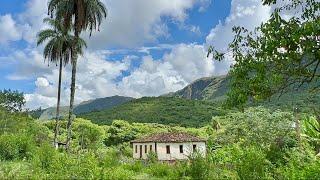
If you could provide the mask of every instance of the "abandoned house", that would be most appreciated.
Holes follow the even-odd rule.
[[[193,152],[197,152],[204,156],[205,156],[206,152],[206,140],[189,134],[180,132],[176,133],[169,132],[171,133],[161,133],[145,137],[131,141],[133,149],[133,158],[138,159],[147,159],[150,152],[154,152],[157,156],[158,160],[165,161],[183,160],[188,158]]]

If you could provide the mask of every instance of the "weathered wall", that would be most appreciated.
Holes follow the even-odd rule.
[[[156,151],[159,160],[178,160],[187,159],[193,152],[193,145],[196,145],[196,150],[204,156],[206,155],[206,146],[204,142],[186,142],[184,143],[157,143],[157,153]],[[150,151],[150,145],[152,146],[152,150],[154,153],[155,149],[155,143],[133,143],[133,158],[139,159],[140,157],[140,145],[142,145],[142,159],[147,159],[147,155]],[[170,147],[170,154],[167,154],[166,146],[169,145]],[[183,145],[183,153],[180,153],[180,145]],[[145,145],[147,145],[147,153],[145,153]],[[136,147],[138,148],[136,152]]]
[[[161,160],[178,160],[187,159],[193,152],[193,145],[197,145],[196,150],[204,156],[205,156],[206,152],[206,147],[204,142],[189,142],[185,143],[157,143],[157,149],[158,159]],[[170,154],[167,154],[166,150],[166,146],[169,145],[170,145]],[[183,145],[183,153],[180,153],[180,145]]]
[[[152,146],[152,150],[154,153],[155,149],[155,143],[133,143],[133,158],[140,159],[140,145],[142,145],[142,159],[147,159],[147,156],[150,151],[150,146]],[[147,153],[145,153],[145,145],[147,145]],[[136,152],[136,147],[138,148]]]

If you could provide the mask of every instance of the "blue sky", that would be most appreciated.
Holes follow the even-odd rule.
[[[155,96],[178,90],[197,79],[206,76],[226,74],[232,62],[231,57],[221,64],[205,56],[208,45],[213,45],[222,50],[226,50],[228,44],[232,39],[231,26],[240,25],[249,28],[255,27],[269,16],[270,8],[262,6],[260,0],[120,0],[102,0],[106,5],[109,11],[109,16],[102,25],[101,31],[94,33],[90,39],[86,33],[82,34],[89,44],[84,56],[79,59],[76,100],[78,103],[84,100],[115,95],[121,95],[137,97],[146,96]],[[42,56],[43,45],[38,47],[35,44],[37,31],[47,28],[41,21],[46,15],[47,0],[0,0],[0,89],[16,89],[25,93],[28,108],[46,107],[54,105],[56,96],[57,76],[57,68],[53,63],[48,67]],[[70,78],[70,66],[66,66],[64,70],[63,85],[63,105],[68,102]]]

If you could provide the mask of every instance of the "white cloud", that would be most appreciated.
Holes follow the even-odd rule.
[[[0,43],[6,44],[7,43],[10,41],[15,41],[20,39],[21,37],[21,33],[18,29],[15,21],[10,14],[6,14],[8,15],[0,16]]]
[[[158,60],[153,59],[151,56],[147,56],[143,57],[141,66],[137,69],[132,72],[130,76],[123,78],[122,82],[120,83],[119,87],[126,90],[125,94],[137,97],[146,96],[156,96],[181,89],[182,88],[193,81],[201,77],[208,76],[220,73],[215,71],[215,62],[210,59],[206,58],[206,49],[202,45],[190,44],[179,44],[174,47],[171,52],[164,55],[162,59]]]
[[[235,26],[241,26],[246,28],[249,30],[254,30],[255,27],[259,26],[262,22],[267,20],[270,16],[272,7],[268,6],[263,6],[261,0],[232,0],[231,5],[231,11],[229,15],[225,21],[221,22],[216,26],[212,29],[208,36],[207,35],[206,42],[207,46],[212,45],[219,51],[224,52],[228,52],[228,44],[233,41],[234,34],[231,29]],[[227,72],[231,64],[233,63],[232,54],[226,54],[226,60],[217,63],[216,68],[223,72]]]
[[[35,83],[36,86],[40,88],[42,87],[46,87],[49,86],[49,83],[47,79],[42,77],[41,77],[37,78],[37,79]]]
[[[183,23],[188,16],[186,11],[197,5],[205,9],[205,7],[211,0],[134,0],[136,1],[128,0],[119,0],[115,1],[111,0],[105,0],[109,13],[106,21],[102,25],[101,32],[96,33],[91,37],[92,41],[88,46],[96,48],[107,47],[108,45],[115,46],[134,47],[138,45],[142,45],[147,42],[152,42],[156,41],[158,37],[167,37],[171,35],[167,26],[163,21],[163,17],[171,18],[172,21]]]
[[[47,97],[40,94],[25,94],[25,97],[24,95],[26,102],[26,107],[30,109],[36,109],[40,107],[44,108],[51,107],[56,105],[56,98],[54,97]]]
[[[76,103],[90,99],[115,95],[121,95],[137,97],[146,96],[155,96],[178,90],[195,80],[205,76],[226,74],[233,59],[228,56],[228,61],[216,62],[206,57],[207,45],[213,45],[219,50],[226,50],[233,37],[232,26],[239,25],[252,29],[270,16],[271,8],[262,6],[261,0],[233,0],[230,15],[211,30],[206,39],[206,44],[179,44],[175,45],[165,44],[160,44],[149,47],[143,45],[149,42],[156,42],[157,38],[170,36],[170,30],[165,22],[163,22],[163,17],[167,17],[195,33],[200,33],[200,27],[193,25],[183,24],[188,16],[187,10],[199,4],[199,11],[205,10],[210,0],[146,0],[121,0],[115,1],[105,0],[109,11],[109,16],[102,26],[101,31],[94,34],[89,41],[89,46],[98,49],[104,49],[109,46],[125,46],[133,49],[121,49],[94,51],[90,50],[85,53],[84,57],[79,59],[76,87]],[[56,101],[58,77],[58,67],[54,66],[47,67],[41,54],[41,49],[28,48],[22,51],[17,51],[9,56],[16,70],[8,78],[15,80],[24,79],[35,79],[36,88],[33,93],[26,95],[28,108],[46,107],[55,105]],[[34,43],[35,32],[42,28],[42,16],[46,14],[46,2],[39,0],[29,0],[30,4],[35,3],[34,9],[30,8],[25,13],[21,14],[19,22],[25,21],[27,23],[20,23],[18,27],[24,29],[26,33],[21,36],[31,44]],[[69,99],[69,89],[71,73],[71,66],[64,67],[62,89],[62,104],[67,106]],[[168,52],[158,59],[150,55],[150,50],[164,50]],[[108,56],[115,53],[123,55],[129,54],[124,59],[110,60]],[[145,53],[145,57],[130,56],[131,52]],[[141,61],[141,65],[137,67],[132,67],[132,61]],[[123,77],[124,71],[127,75]]]

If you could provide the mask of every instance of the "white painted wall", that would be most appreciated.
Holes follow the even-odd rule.
[[[148,154],[150,151],[150,146],[152,146],[152,151],[155,152],[155,143],[133,143],[133,158],[138,159],[140,159],[140,145],[142,145],[142,159],[147,159]],[[147,153],[144,152],[146,152],[145,150],[145,146],[147,146]],[[136,152],[136,148],[137,146],[137,150]]]
[[[193,145],[196,145],[196,150],[204,156],[206,155],[206,146],[205,142],[186,142],[182,143],[157,143],[157,152],[158,160],[164,160],[162,161],[169,160],[179,160],[188,159],[188,158],[193,152]],[[150,151],[150,145],[152,145],[152,151],[155,151],[155,143],[133,143],[133,158],[138,159],[140,159],[140,145],[142,145],[142,159],[147,159],[147,155]],[[166,146],[169,145],[170,147],[170,154],[167,154]],[[183,153],[180,153],[180,145],[184,146],[183,147]],[[145,145],[147,145],[147,153],[145,153]],[[138,148],[136,152],[136,147]]]

